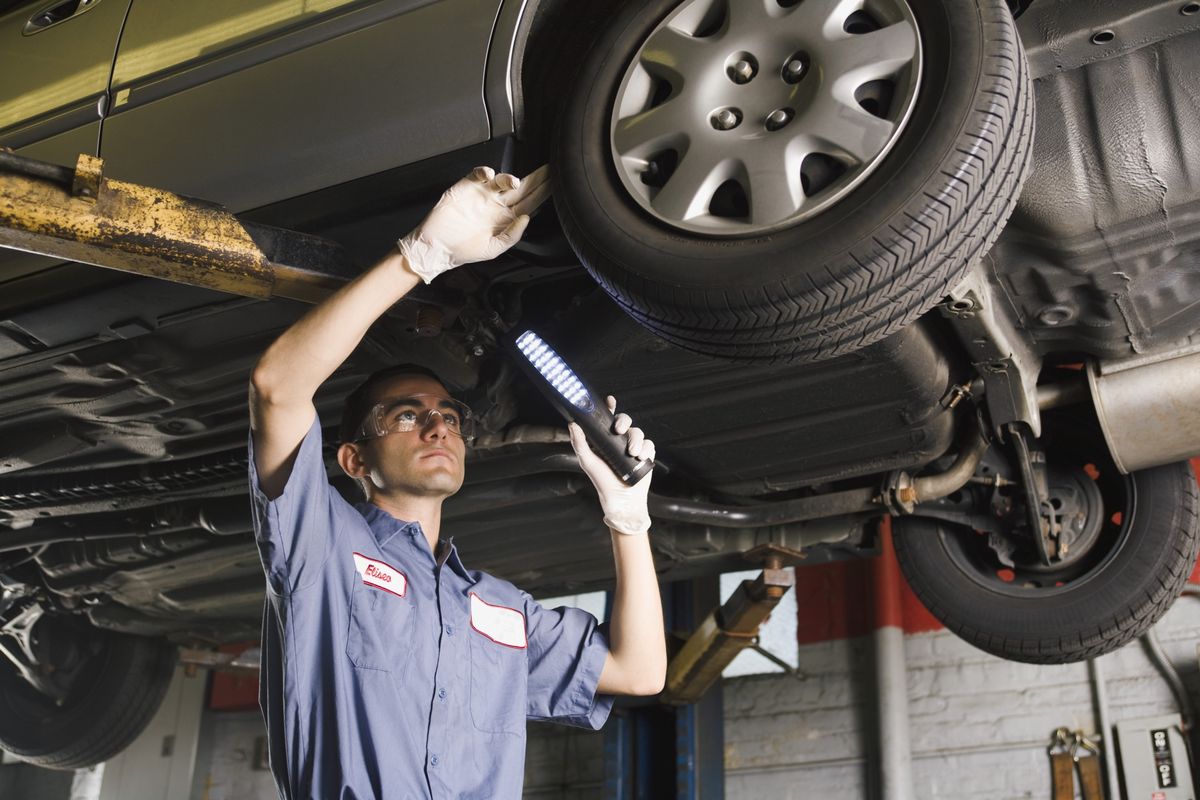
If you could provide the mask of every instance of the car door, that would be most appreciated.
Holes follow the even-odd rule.
[[[38,0],[34,2],[0,2],[0,146],[10,147],[25,156],[64,165],[73,165],[81,153],[96,154],[113,60],[129,0]],[[56,260],[12,250],[0,250],[0,296],[17,303],[20,292],[14,282],[60,263]]]
[[[0,3],[0,144],[32,157],[63,164],[73,164],[79,152],[95,154],[115,50],[129,0],[40,0],[36,2]]]
[[[240,212],[483,141],[490,136],[482,86],[488,45],[500,2],[496,0],[219,0],[183,4],[166,0],[134,0],[118,51],[113,75],[111,116],[105,125],[102,148],[109,175],[219,202]]]

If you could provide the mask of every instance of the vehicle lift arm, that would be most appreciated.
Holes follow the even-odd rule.
[[[320,302],[352,277],[338,246],[317,237],[241,221],[221,206],[164,191],[104,177],[102,159],[81,154],[74,169],[49,164],[0,150],[0,246],[259,299],[282,297],[310,303]]]

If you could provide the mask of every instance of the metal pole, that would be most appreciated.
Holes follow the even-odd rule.
[[[915,800],[912,777],[907,686],[903,627],[900,600],[900,575],[892,544],[890,520],[886,519],[881,528],[881,556],[873,561],[875,597],[875,661],[880,789],[881,800]]]
[[[1114,734],[1110,716],[1105,676],[1101,663],[1101,657],[1088,659],[1089,672],[1093,683],[1094,694],[1103,750],[1103,758],[1106,782],[1105,793],[1108,798],[1120,798],[1116,761],[1117,757]]]
[[[633,751],[634,727],[631,717],[623,713],[614,713],[604,728],[604,751],[605,773],[603,797],[607,800],[634,800],[635,796],[633,789],[634,765]]]
[[[721,800],[724,796],[724,777],[723,692],[719,679],[705,694],[693,703],[675,708],[675,800]],[[669,604],[671,629],[692,630],[706,615],[706,609],[714,607],[720,602],[719,577],[711,576],[672,585],[672,600]]]

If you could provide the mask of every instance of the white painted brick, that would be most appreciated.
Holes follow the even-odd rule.
[[[914,792],[922,800],[1040,800],[1050,794],[1050,771],[1045,749],[1051,731],[1059,725],[1097,732],[1087,665],[1032,665],[1000,660],[943,631],[905,637]],[[818,643],[797,648],[802,680],[783,675],[738,677],[724,682],[726,795],[729,800],[806,800],[825,797],[864,798],[875,796],[873,677],[873,637]],[[603,772],[601,736],[536,725],[531,730],[526,799],[541,800],[597,797]],[[1175,712],[1171,692],[1136,642],[1103,659],[1113,720]],[[1173,660],[1194,670],[1200,627],[1200,602],[1184,597],[1157,627],[1161,642]],[[577,784],[564,783],[560,758],[565,751],[588,765],[571,773]],[[539,782],[534,773],[546,770]]]
[[[788,770],[749,772],[727,771],[725,785],[725,800],[813,800],[817,798],[833,798],[866,797],[867,776],[865,763],[856,763],[821,766],[808,769],[800,773]]]
[[[604,773],[603,750],[603,733],[545,723],[532,723],[527,726],[528,739],[526,758],[527,788],[536,788],[538,783],[548,783],[555,786],[577,785],[602,781]]]
[[[254,769],[255,739],[266,736],[262,716],[256,711],[232,713],[212,713],[210,764],[197,766],[197,770],[207,770],[204,782],[206,800],[249,800],[253,798],[269,799],[278,797],[271,773],[266,770]]]
[[[1050,795],[1050,777],[1048,760],[1044,752],[1030,748],[1018,750],[986,751],[913,758],[913,775],[916,794],[924,800],[957,800],[965,797],[979,800],[1042,800]]]

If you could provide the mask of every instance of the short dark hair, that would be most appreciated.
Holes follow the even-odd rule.
[[[344,400],[339,432],[340,444],[354,441],[365,416],[371,407],[371,392],[374,387],[385,380],[398,376],[417,375],[432,378],[445,386],[445,381],[431,369],[418,364],[407,363],[396,365],[379,370],[371,374],[356,387]]]

